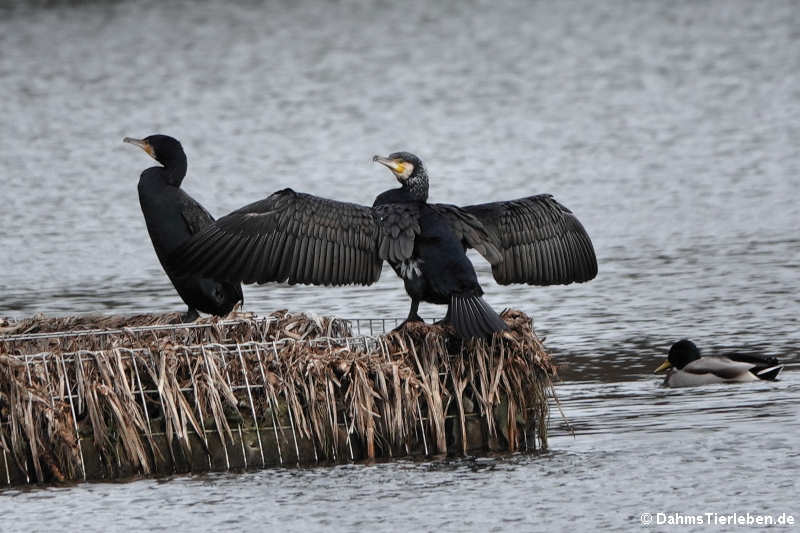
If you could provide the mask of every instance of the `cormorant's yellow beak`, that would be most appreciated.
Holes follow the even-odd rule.
[[[155,159],[155,155],[153,147],[146,141],[141,139],[137,139],[128,137],[123,138],[123,142],[132,144],[137,146],[143,149],[150,156]]]
[[[672,364],[668,361],[670,360],[665,360],[653,373],[657,373],[672,367]]]
[[[397,175],[402,175],[406,172],[406,167],[403,161],[394,159],[390,159],[376,155],[373,158],[373,162],[377,162],[385,166],[391,170]]]

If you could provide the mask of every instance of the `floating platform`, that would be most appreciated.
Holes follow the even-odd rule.
[[[548,408],[555,368],[525,313],[510,310],[501,315],[511,329],[490,340],[459,341],[445,326],[414,324],[393,333],[394,320],[346,320],[280,312],[261,318],[247,316],[224,320],[205,318],[189,324],[176,324],[179,314],[100,317],[34,318],[16,322],[0,321],[0,486],[38,482],[109,479],[188,472],[238,470],[283,465],[308,465],[407,456],[546,449]]]

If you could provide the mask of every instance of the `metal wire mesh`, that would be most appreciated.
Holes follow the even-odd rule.
[[[233,319],[199,323],[164,324],[105,329],[93,329],[51,332],[22,333],[18,334],[0,335],[0,343],[23,342],[50,339],[62,339],[80,337],[93,337],[97,338],[121,335],[138,335],[159,332],[176,332],[186,330],[208,330],[254,323],[267,332],[270,326],[279,323],[278,319],[274,317],[258,317],[251,319]],[[403,319],[399,318],[343,318],[338,320],[349,324],[352,332],[352,337],[372,336],[386,334],[399,325]]]
[[[316,400],[330,429],[312,438],[302,411],[286,406],[297,398],[291,397],[281,374],[282,358],[292,354],[290,347],[303,346],[323,358],[336,357],[339,353],[360,354],[396,365],[397,345],[391,350],[384,335],[400,324],[401,318],[360,318],[336,319],[347,323],[349,336],[324,336],[297,339],[288,337],[268,339],[267,332],[279,321],[271,317],[255,319],[257,336],[263,331],[262,339],[237,342],[170,343],[170,334],[181,339],[194,338],[177,334],[182,331],[232,327],[254,323],[253,319],[184,324],[44,333],[28,333],[0,336],[0,354],[15,362],[31,391],[44,391],[53,410],[60,404],[68,413],[79,461],[78,475],[83,479],[96,478],[97,467],[87,464],[86,447],[88,443],[92,462],[97,462],[96,451],[97,440],[81,422],[87,418],[86,379],[89,374],[100,375],[104,370],[116,374],[114,388],[121,382],[142,415],[139,429],[145,443],[160,438],[170,441],[175,437],[167,429],[166,416],[171,398],[163,391],[165,349],[173,363],[182,365],[181,376],[171,390],[193,405],[198,418],[193,428],[184,423],[184,431],[201,440],[208,453],[203,459],[208,470],[261,467],[271,464],[302,464],[308,464],[310,454],[314,462],[363,457],[364,434],[355,442],[354,421],[328,388]],[[441,446],[433,436],[433,422],[420,403],[412,404],[413,414],[405,412],[414,422],[402,432],[407,438],[394,450],[387,440],[382,443],[383,453],[412,453],[410,446],[427,455]],[[230,424],[208,418],[208,402],[201,408],[203,385],[196,380],[192,367],[203,366],[205,374],[198,373],[199,378],[207,379],[216,372],[234,398],[239,414],[231,418]],[[111,343],[103,349],[44,350],[33,353],[3,351],[3,342],[12,347],[30,341],[32,346],[46,346],[48,341],[85,336],[113,338],[120,335],[146,340],[142,344],[130,346]],[[26,479],[41,479],[41,472],[34,473],[29,465],[22,465],[6,443],[0,447],[6,483],[12,484],[11,463],[15,458]],[[486,409],[465,414],[475,420],[488,415]],[[442,366],[435,371],[443,385],[449,378]],[[214,447],[221,452],[222,459],[213,458],[207,450]],[[281,388],[273,387],[272,379],[281,379]],[[12,423],[7,418],[1,422],[7,430]],[[302,364],[316,364],[313,356]],[[454,416],[447,412],[443,419],[453,420]],[[168,451],[175,464],[173,448]],[[527,449],[528,435],[523,435]],[[190,462],[190,470],[198,467]]]
[[[211,353],[218,355],[224,366],[225,377],[231,391],[245,393],[247,401],[246,407],[252,417],[252,428],[236,427],[242,451],[243,467],[248,468],[243,432],[253,429],[257,437],[259,466],[267,466],[266,455],[253,396],[256,391],[261,398],[268,398],[271,422],[279,464],[284,464],[286,452],[281,447],[280,433],[291,433],[295,459],[299,460],[300,455],[298,430],[290,410],[287,424],[282,424],[276,415],[278,398],[268,390],[267,369],[268,358],[272,356],[276,362],[279,352],[287,345],[300,344],[329,352],[339,349],[360,353],[383,353],[388,355],[380,335],[390,331],[400,323],[401,319],[369,318],[342,319],[348,323],[354,335],[347,337],[335,337],[327,336],[308,339],[285,338],[269,340],[229,343],[205,343],[180,346],[180,352],[187,362],[191,359],[201,359],[208,365]],[[24,363],[28,384],[34,386],[33,374],[49,374],[59,372],[64,378],[66,386],[59,390],[50,390],[50,403],[67,402],[72,416],[73,428],[80,456],[81,478],[87,479],[86,461],[82,444],[85,438],[78,426],[81,397],[78,388],[78,382],[86,365],[99,364],[99,358],[106,357],[111,350],[121,364],[128,363],[132,369],[131,393],[138,398],[147,424],[146,433],[148,439],[165,435],[164,431],[154,431],[148,409],[148,398],[158,397],[161,410],[165,409],[159,389],[154,386],[145,386],[140,367],[148,365],[152,368],[158,364],[157,355],[149,346],[132,348],[116,347],[109,350],[43,351],[35,353],[8,353],[8,357]],[[245,321],[236,319],[207,323],[143,326],[125,328],[19,334],[0,336],[0,343],[15,344],[30,342],[42,345],[49,340],[60,340],[78,337],[102,338],[122,335],[147,338],[147,334],[157,332],[162,333],[236,326]],[[207,428],[201,416],[202,428],[198,435],[208,447],[208,435],[217,435],[224,450],[226,469],[231,469],[230,450],[219,428]],[[346,447],[351,461],[355,458],[351,436],[353,428],[345,413],[340,413],[339,425],[347,434]],[[194,398],[197,410],[198,386],[193,375],[191,384],[177,389],[188,398]],[[258,361],[258,373],[252,382],[246,370],[245,359]],[[255,319],[259,327],[264,333],[278,321],[273,317]],[[8,452],[3,448],[2,457],[7,483],[11,483]],[[320,459],[315,446],[314,458],[317,463]],[[336,448],[329,455],[336,461]],[[26,481],[30,481],[30,474],[26,471]],[[207,463],[212,467],[210,456]],[[328,420],[333,421],[333,413]]]

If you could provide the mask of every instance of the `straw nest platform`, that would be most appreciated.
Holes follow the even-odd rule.
[[[515,310],[501,314],[511,329],[490,341],[461,342],[443,327],[418,324],[387,334],[395,324],[380,320],[342,320],[279,312],[263,318],[205,319],[189,324],[175,324],[178,314],[101,317],[33,318],[18,322],[0,321],[0,486],[34,482],[117,478],[131,476],[351,461],[371,458],[470,452],[477,450],[531,450],[547,448],[548,402],[555,370],[527,315]]]

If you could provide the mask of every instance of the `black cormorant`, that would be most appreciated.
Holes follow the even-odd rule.
[[[179,187],[187,171],[187,159],[181,144],[174,138],[163,135],[152,135],[142,139],[125,137],[123,141],[140,147],[163,166],[150,167],[142,172],[138,185],[139,200],[151,240],[159,260],[178,293],[188,306],[188,312],[181,318],[185,321],[194,321],[198,316],[197,310],[220,316],[229,314],[236,303],[243,300],[242,288],[238,282],[225,281],[225,276],[205,277],[185,268],[180,274],[167,267],[168,256],[192,236],[203,230],[214,222],[214,218],[196,201]]]
[[[700,351],[692,341],[684,339],[673,344],[669,351],[667,360],[658,367],[655,372],[671,369],[664,382],[667,387],[683,387],[722,383],[748,382],[762,380],[773,380],[777,378],[783,368],[776,358],[742,354],[733,354],[713,356],[701,356]]]
[[[593,246],[582,225],[569,210],[545,194],[515,200],[462,207],[428,203],[428,176],[420,160],[415,155],[400,151],[385,158],[376,156],[372,159],[390,168],[402,186],[380,194],[371,207],[331,200],[285,189],[222,217],[179,249],[169,260],[177,270],[197,269],[201,272],[247,283],[284,282],[330,285],[371,284],[378,279],[385,259],[403,280],[412,302],[407,322],[421,320],[417,313],[420,300],[449,306],[445,318],[462,338],[482,337],[505,328],[505,324],[485,302],[473,268],[464,250],[474,248],[491,263],[494,277],[500,284],[523,283],[542,285],[589,281],[597,275],[597,264]]]

